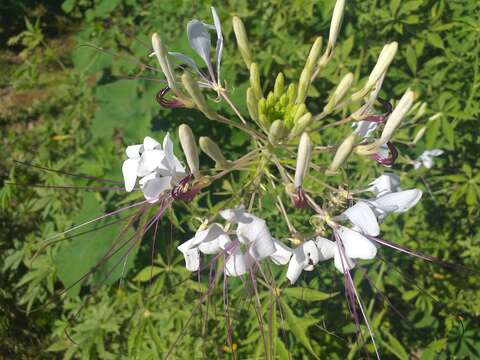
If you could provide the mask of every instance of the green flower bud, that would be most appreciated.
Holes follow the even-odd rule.
[[[208,108],[204,97],[196,81],[195,82],[188,73],[184,73],[181,78],[182,78],[182,83],[198,109],[209,119],[214,119],[217,115],[212,110]]]
[[[332,112],[337,105],[345,98],[345,96],[351,87],[354,77],[353,73],[347,73],[342,79],[335,90],[326,106],[324,107],[323,112],[328,113]]]
[[[203,152],[208,155],[211,159],[215,161],[216,165],[216,167],[221,168],[225,167],[229,164],[228,163],[219,147],[215,142],[208,137],[200,137],[199,142],[200,147]]]
[[[263,97],[263,95],[260,82],[260,77],[258,67],[256,63],[251,63],[250,68],[250,84],[253,91],[256,97],[259,99]]]
[[[342,166],[352,152],[354,148],[356,139],[356,134],[352,134],[346,138],[339,147],[331,163],[329,168],[326,172],[326,175],[332,175],[336,173],[338,169]]]
[[[256,121],[258,120],[258,101],[254,94],[252,89],[249,87],[247,90],[246,94],[247,106],[249,114],[252,119]]]
[[[312,119],[312,115],[310,112],[306,113],[297,120],[294,125],[290,133],[289,138],[289,139],[293,139],[295,138],[304,132],[312,122],[313,118]]]
[[[289,104],[290,103],[294,103],[295,101],[296,92],[296,88],[295,84],[290,84],[287,89],[287,92],[286,92]]]
[[[268,136],[269,139],[272,144],[277,144],[281,142],[285,136],[286,129],[283,121],[279,119],[278,119],[274,121],[270,127],[269,131]]]
[[[280,98],[284,91],[284,77],[283,73],[280,72],[277,76],[275,81],[274,90],[274,94],[277,99]]]
[[[251,57],[251,53],[250,51],[248,38],[245,29],[244,25],[242,21],[238,16],[234,16],[232,20],[233,28],[240,53],[247,67],[250,68],[252,62]]]

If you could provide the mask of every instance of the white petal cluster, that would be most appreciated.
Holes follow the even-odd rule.
[[[226,231],[218,224],[212,224],[207,229],[196,232],[195,237],[180,245],[178,249],[184,254],[187,270],[192,271],[196,271],[200,269],[200,253],[207,254],[218,254],[223,252],[225,256],[225,273],[229,276],[239,276],[245,274],[256,264],[264,258],[270,257],[274,263],[281,265],[285,265],[290,259],[292,253],[291,249],[272,237],[264,220],[246,212],[243,206],[238,207],[221,211],[220,215],[231,224],[237,224],[235,235],[236,239],[232,240]]]
[[[173,153],[173,144],[170,138],[169,133],[164,137],[163,146],[157,141],[150,137],[145,137],[143,144],[127,146],[126,153],[128,159],[124,161],[122,168],[126,192],[131,192],[134,188],[139,177],[138,182],[146,200],[153,203],[159,200],[160,196],[164,191],[172,189],[186,174],[185,169]]]
[[[433,168],[432,167],[434,163],[434,162],[433,158],[441,155],[445,152],[444,151],[440,149],[433,149],[431,150],[427,150],[422,153],[413,163],[415,169],[417,170],[422,166],[423,166],[427,169]]]

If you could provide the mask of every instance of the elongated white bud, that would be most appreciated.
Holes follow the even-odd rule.
[[[342,79],[335,90],[326,106],[324,108],[322,112],[329,113],[334,110],[335,106],[339,104],[345,97],[345,96],[350,89],[354,79],[353,73],[347,73]]]
[[[168,85],[171,89],[176,90],[176,84],[175,75],[169,60],[168,57],[168,53],[165,47],[161,41],[160,37],[156,32],[152,36],[152,45],[154,53],[157,58],[163,72],[167,80]]]
[[[394,132],[398,127],[405,116],[410,109],[413,103],[415,94],[409,88],[404,94],[395,108],[391,114],[388,118],[380,138],[379,143],[384,144],[389,141]]]
[[[326,175],[331,175],[336,173],[338,169],[342,166],[349,156],[354,148],[355,144],[356,138],[355,134],[352,134],[346,138],[339,147],[329,168],[326,172]]]
[[[221,168],[226,166],[228,163],[218,145],[212,140],[208,137],[200,137],[199,142],[200,147],[203,152],[208,155],[211,159],[215,161],[217,167]]]
[[[311,150],[312,147],[310,138],[308,133],[304,132],[300,139],[297,156],[296,168],[294,182],[295,187],[301,186],[310,166]]]
[[[179,126],[179,139],[189,167],[191,172],[195,177],[199,177],[199,154],[194,135],[190,127],[184,123]]]
[[[232,20],[233,28],[237,42],[238,47],[241,55],[248,69],[252,62],[250,49],[248,39],[243,22],[238,16],[234,16]]]
[[[384,46],[380,54],[376,64],[373,69],[364,87],[359,91],[352,95],[352,100],[355,101],[360,99],[365,96],[387,70],[393,59],[397,51],[398,47],[398,42],[392,42]]]
[[[206,118],[213,119],[217,116],[207,105],[204,97],[196,81],[195,82],[188,73],[184,73],[181,78],[182,78],[182,83],[198,109],[205,114]]]
[[[338,37],[342,23],[344,14],[345,4],[345,0],[337,0],[334,9],[331,21],[328,43],[332,45],[330,46],[334,47]]]

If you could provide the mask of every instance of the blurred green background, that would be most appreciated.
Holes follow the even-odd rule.
[[[5,0],[0,3],[0,123],[1,138],[0,177],[4,184],[0,191],[0,357],[7,359],[163,359],[172,348],[172,359],[233,358],[232,348],[228,347],[221,287],[209,300],[210,307],[196,305],[205,286],[192,279],[175,247],[199,225],[191,216],[204,216],[212,212],[212,195],[203,196],[186,206],[179,205],[160,226],[154,266],[151,270],[151,234],[128,260],[123,278],[113,259],[99,269],[84,285],[72,288],[67,297],[60,298],[57,293],[80,277],[99,260],[122,227],[117,224],[52,245],[31,261],[43,238],[133,200],[115,191],[76,191],[36,187],[32,185],[99,185],[92,182],[13,163],[18,160],[57,169],[120,180],[124,145],[141,142],[146,134],[159,138],[186,121],[199,136],[208,135],[217,141],[230,160],[244,153],[250,142],[242,133],[211,123],[195,110],[163,110],[155,101],[155,93],[164,86],[162,73],[148,71],[142,63],[156,64],[148,58],[150,33],[157,31],[171,50],[190,53],[185,32],[187,21],[195,17],[211,23],[209,5],[215,5],[222,21],[226,45],[221,69],[234,101],[245,111],[244,93],[248,76],[235,44],[230,17],[238,14],[245,22],[255,60],[259,63],[265,88],[270,88],[279,70],[292,80],[297,79],[311,44],[317,35],[327,36],[334,1],[234,0],[221,2],[172,0],[166,1],[106,0],[21,1]],[[399,98],[408,86],[419,94],[419,101],[428,103],[426,113],[399,133],[400,160],[394,167],[405,187],[415,186],[425,190],[421,203],[412,211],[383,225],[387,239],[458,264],[478,269],[480,261],[479,206],[480,192],[479,154],[480,76],[480,4],[475,0],[348,1],[338,48],[330,65],[316,82],[310,98],[311,110],[320,110],[330,90],[347,71],[355,72],[357,84],[368,75],[383,44],[395,40],[401,45],[382,89],[384,98]],[[382,260],[365,267],[376,287],[363,280],[361,290],[384,359],[480,359],[480,289],[478,275],[428,264],[387,250],[382,253]],[[277,358],[308,359],[316,354],[323,359],[364,358],[373,348],[356,343],[355,328],[345,304],[340,277],[329,267],[320,267],[293,288],[285,288],[280,294],[284,315],[274,333]],[[264,358],[261,334],[253,305],[246,302],[249,292],[233,281],[231,286],[233,349],[238,359]],[[433,147],[447,151],[430,171],[413,171],[408,160]],[[382,171],[361,160],[348,185],[360,187]],[[284,226],[267,203],[266,216],[273,232],[281,233]],[[235,191],[234,181],[214,185],[214,191]],[[424,125],[427,133],[414,147],[409,141]],[[260,296],[267,305],[272,295],[265,291]],[[229,110],[220,103],[217,108],[228,116]],[[363,269],[354,273],[360,282]],[[318,134],[320,140],[331,140],[326,135]]]

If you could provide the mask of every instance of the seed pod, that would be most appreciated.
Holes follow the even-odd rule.
[[[208,155],[211,159],[215,161],[216,165],[216,167],[221,168],[225,167],[228,163],[219,147],[215,142],[208,137],[200,137],[199,142],[200,147],[203,152]]]
[[[284,77],[283,73],[280,72],[277,76],[275,81],[274,90],[274,94],[277,99],[280,98],[284,91]]]
[[[279,119],[278,119],[274,121],[270,127],[269,131],[268,136],[269,139],[272,144],[276,144],[280,143],[283,139],[286,131],[285,126],[283,121]]]
[[[198,109],[205,114],[208,119],[214,119],[217,115],[212,110],[208,108],[204,97],[196,81],[195,82],[187,72],[182,75],[182,83]]]
[[[384,144],[389,141],[395,130],[397,129],[407,113],[410,109],[413,103],[415,93],[408,88],[391,114],[388,118],[381,135],[379,142],[380,144]]]
[[[250,68],[250,84],[253,91],[256,97],[259,99],[263,97],[263,95],[260,82],[260,77],[258,67],[259,66],[255,63],[251,63]]]
[[[233,28],[240,53],[247,67],[249,69],[252,62],[248,39],[243,22],[238,16],[234,16],[232,20]]]
[[[351,134],[344,140],[337,150],[337,151],[328,170],[326,171],[325,175],[332,175],[336,173],[338,169],[342,166],[349,156],[354,148],[356,139],[355,138],[355,134]]]
[[[189,167],[192,174],[197,178],[199,177],[199,155],[198,150],[193,132],[189,126],[185,124],[181,124],[179,127],[179,139]]]
[[[163,72],[167,80],[168,85],[172,90],[176,90],[176,85],[175,74],[171,66],[170,62],[168,58],[168,52],[162,42],[160,37],[156,32],[152,36],[152,45],[154,53],[157,58]]]
[[[258,120],[258,101],[254,94],[252,89],[249,87],[247,90],[246,94],[247,106],[249,114],[252,119],[256,121]]]

